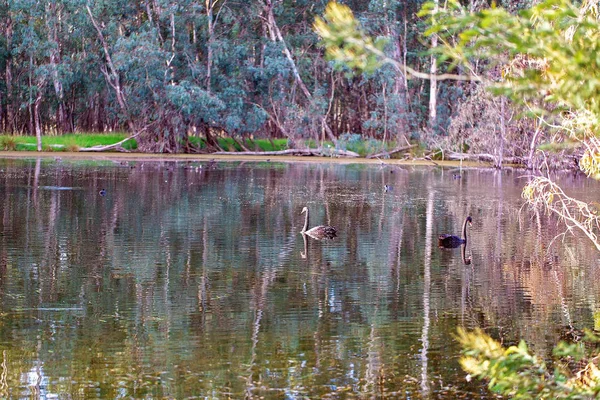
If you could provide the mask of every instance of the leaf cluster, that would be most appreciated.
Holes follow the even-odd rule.
[[[594,135],[600,126],[600,26],[595,7],[578,7],[569,0],[545,0],[532,7],[513,14],[504,9],[494,7],[476,12],[471,12],[457,1],[451,0],[447,7],[438,9],[432,1],[425,4],[419,15],[431,17],[432,26],[426,34],[439,36],[445,44],[438,49],[441,61],[450,60],[454,65],[461,64],[469,65],[474,60],[487,60],[495,93],[508,96],[514,101],[533,105],[543,103],[543,107],[533,107],[538,115],[572,113],[581,115],[577,124],[568,125],[569,132],[577,136]],[[583,115],[586,121],[581,121]]]
[[[593,360],[589,361],[583,369],[572,377],[569,371],[558,367],[551,371],[543,360],[532,354],[525,342],[521,341],[518,345],[505,348],[498,342],[480,330],[469,332],[459,327],[457,338],[463,348],[463,355],[460,360],[461,367],[473,377],[487,380],[490,390],[515,399],[529,399],[533,398],[548,399],[580,399],[593,398],[600,393],[600,377],[597,373],[598,369]],[[575,344],[560,343],[555,349],[556,364],[561,366],[560,359],[574,359],[578,360],[583,358],[581,343]]]
[[[383,38],[373,39],[362,30],[349,7],[335,2],[330,2],[327,6],[323,18],[317,17],[314,24],[314,29],[321,38],[321,43],[326,49],[326,58],[335,61],[337,69],[344,66],[364,72],[373,72],[382,65],[377,54],[383,52],[386,42]]]

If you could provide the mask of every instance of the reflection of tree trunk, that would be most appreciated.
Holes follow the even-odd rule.
[[[396,289],[399,290],[400,280],[400,268],[402,244],[404,227],[404,216],[398,216],[397,218],[395,214],[393,221],[400,221],[399,223],[395,223],[392,225],[391,242],[389,249],[388,258],[388,264],[391,272],[396,272],[392,274],[392,279],[396,281]]]
[[[433,208],[434,192],[430,189],[427,203],[426,220],[426,232],[424,260],[424,273],[423,296],[423,326],[421,338],[422,347],[421,354],[421,389],[423,397],[427,398],[430,391],[428,377],[428,356],[429,338],[428,336],[430,324],[430,300],[431,278],[431,261],[432,243],[433,221]]]
[[[381,359],[383,351],[381,340],[381,336],[377,334],[376,322],[372,322],[371,326],[368,344],[367,357],[367,363],[365,375],[365,388],[363,392],[366,394],[370,392],[373,395],[379,392],[378,387],[379,378],[382,374],[381,370],[383,363]],[[373,320],[377,320],[377,308],[376,308]]]
[[[556,287],[558,291],[558,295],[560,299],[561,307],[564,316],[566,320],[566,325],[572,330],[574,329],[568,305],[563,292],[563,287],[562,285],[563,279],[559,279],[558,273],[556,269],[551,272],[553,272]]]
[[[170,332],[171,324],[173,320],[171,296],[169,288],[170,288],[170,275],[172,264],[171,246],[169,246],[169,242],[164,227],[161,226],[161,236],[162,248],[165,249],[165,264],[163,290],[163,296],[165,304],[165,314],[164,339],[168,341],[170,337]]]
[[[36,209],[38,209],[37,204],[38,206],[38,198],[39,178],[41,170],[41,159],[37,157],[35,166],[33,183],[32,187],[33,191],[33,198],[34,204],[36,207]]]
[[[45,302],[50,300],[55,301],[54,294],[56,293],[57,277],[57,272],[58,266],[54,261],[52,256],[57,252],[57,240],[56,223],[60,209],[60,199],[57,191],[53,191],[49,194],[51,198],[50,207],[48,214],[48,221],[45,233],[44,246],[45,250],[42,260],[38,267],[39,269],[39,276],[43,276],[44,280],[39,282],[39,304],[41,305]],[[47,282],[50,286],[48,291],[44,290],[44,283]],[[41,221],[44,218],[39,217]]]
[[[263,270],[262,277],[258,282],[260,283],[258,290],[254,289],[253,301],[255,310],[254,311],[254,319],[251,339],[252,343],[252,350],[250,365],[249,363],[248,376],[246,386],[247,398],[252,398],[254,397],[252,392],[254,388],[253,368],[256,361],[258,344],[262,318],[265,305],[266,297],[269,286],[276,276],[276,270],[271,268]]]
[[[202,235],[202,271],[198,285],[197,298],[198,296],[198,305],[201,321],[201,327],[204,328],[206,320],[208,293],[208,276],[206,267],[208,262],[208,250],[209,246],[208,239],[208,224],[206,215],[205,214]]]

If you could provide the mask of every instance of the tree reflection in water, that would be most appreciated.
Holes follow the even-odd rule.
[[[0,350],[0,396],[119,397],[269,397],[316,398],[325,396],[390,397],[482,396],[482,383],[465,382],[456,360],[459,349],[452,336],[457,326],[480,327],[508,344],[525,338],[540,355],[546,355],[565,327],[576,329],[593,326],[600,286],[597,254],[585,239],[568,236],[552,241],[562,230],[550,216],[530,214],[521,208],[519,173],[465,169],[460,180],[449,179],[448,170],[406,167],[391,175],[384,167],[361,165],[264,163],[217,163],[211,168],[200,168],[200,162],[73,162],[64,157],[61,162],[0,160]],[[304,221],[298,210],[314,204],[315,220],[336,225],[340,232],[335,241],[306,240],[299,232]],[[432,245],[436,232],[456,232],[469,212],[475,219],[467,250],[440,251]],[[567,175],[560,183],[582,197],[598,189]],[[395,187],[393,191],[380,190],[385,184]]]

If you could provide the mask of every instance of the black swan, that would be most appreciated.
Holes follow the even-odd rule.
[[[304,207],[300,213],[306,213],[304,226],[301,232],[302,233],[317,239],[322,239],[326,238],[328,239],[332,239],[336,237],[337,231],[335,227],[323,225],[317,226],[307,230],[309,222],[309,211],[307,207]]]
[[[462,244],[466,245],[467,241],[467,224],[472,225],[472,217],[468,216],[465,221],[463,225],[463,234],[464,240],[457,236],[445,234],[438,236],[438,246],[446,248],[456,248]]]

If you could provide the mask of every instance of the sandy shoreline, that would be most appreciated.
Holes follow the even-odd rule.
[[[404,160],[386,159],[346,158],[303,156],[271,156],[245,155],[241,153],[237,155],[191,154],[159,154],[133,153],[105,153],[83,152],[33,152],[11,151],[0,151],[0,158],[26,159],[45,158],[56,158],[78,160],[116,160],[139,161],[196,161],[203,162],[212,160],[233,162],[238,161],[246,161],[263,162],[267,161],[276,162],[311,163],[358,164],[381,164],[411,166],[437,166],[458,167],[461,163],[457,161]],[[488,163],[480,162],[464,161],[461,167],[476,167],[487,168],[492,166]]]

